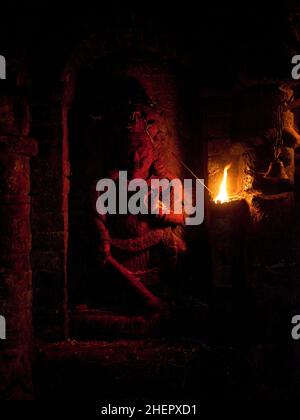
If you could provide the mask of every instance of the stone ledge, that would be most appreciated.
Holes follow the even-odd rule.
[[[285,380],[288,375],[289,366],[284,344],[252,345],[248,349],[229,345],[208,345],[198,339],[191,340],[183,339],[147,339],[136,340],[95,341],[83,342],[74,340],[48,344],[41,342],[37,344],[37,351],[33,369],[33,376],[37,399],[50,400],[95,400],[111,398],[115,401],[125,398],[132,402],[136,400],[159,401],[190,399],[196,401],[219,400],[274,400],[278,396],[284,398],[290,396]],[[287,363],[278,363],[283,358]],[[268,369],[262,369],[266,364]]]

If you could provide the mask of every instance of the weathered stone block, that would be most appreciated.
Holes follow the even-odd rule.
[[[63,124],[52,124],[46,123],[48,124],[39,124],[41,125],[34,124],[31,131],[33,136],[37,141],[39,145],[39,150],[41,151],[41,155],[45,154],[42,152],[44,143],[46,144],[45,147],[49,147],[51,145],[54,150],[61,147],[61,140],[63,137]]]
[[[63,252],[65,247],[65,236],[64,232],[50,232],[42,233],[36,232],[34,236],[33,237],[33,244],[32,242],[33,249],[37,249],[40,251],[59,251]]]
[[[30,233],[30,229],[30,220],[29,222],[30,204],[0,204],[0,236],[11,236],[9,237],[23,236]]]
[[[9,270],[19,272],[28,271],[30,268],[30,257],[27,251],[25,254],[20,253],[16,254],[0,254],[0,264],[1,268],[5,270]]]
[[[64,272],[65,266],[64,268],[64,263],[65,257],[63,252],[38,251],[34,251],[33,253],[32,251],[32,266],[35,270],[44,271],[60,271]]]
[[[29,191],[30,186],[29,181],[29,158],[25,156],[15,155],[17,154],[11,154],[0,152],[0,170],[1,174],[0,183],[0,195],[9,195],[20,196],[26,195]]]
[[[250,207],[253,226],[249,239],[256,264],[263,265],[272,265],[283,261],[287,256],[290,251],[290,244],[293,224],[295,215],[294,212],[295,207],[293,191],[284,193],[269,195],[254,195],[250,201]]]
[[[29,253],[31,249],[31,235],[27,234],[29,233],[27,232],[24,233],[13,237],[13,239],[10,237],[0,237],[1,245],[1,254],[11,255],[14,254],[22,254]]]
[[[63,205],[64,197],[62,193],[61,189],[59,185],[56,184],[52,186],[51,190],[46,191],[32,196],[31,200],[33,208],[35,212],[39,211],[43,212],[54,212],[56,211],[61,212],[63,209]]]
[[[246,255],[245,242],[250,222],[249,208],[246,200],[235,200],[228,203],[220,204],[210,203],[209,208],[209,217],[208,230],[212,256],[213,280],[215,286],[226,287],[243,286],[244,279],[243,274],[245,270]]]
[[[64,213],[60,212],[54,212],[52,211],[48,212],[44,212],[36,211],[33,207],[31,214],[31,220],[32,228],[33,232],[64,232]]]

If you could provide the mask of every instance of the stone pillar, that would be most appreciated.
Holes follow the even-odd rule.
[[[0,399],[32,399],[31,366],[32,318],[32,293],[30,256],[31,246],[30,203],[30,157],[37,153],[37,146],[35,141],[24,136],[15,134],[11,135],[0,134],[0,235],[1,242],[0,253],[0,314],[6,318],[6,340],[0,340]]]
[[[245,286],[246,254],[246,239],[250,225],[250,220],[249,207],[245,199],[229,201],[228,203],[218,204],[211,202],[209,206],[209,221],[208,226],[211,249],[211,255],[213,267],[213,272],[212,274],[214,287],[225,288],[233,288],[240,289]]]

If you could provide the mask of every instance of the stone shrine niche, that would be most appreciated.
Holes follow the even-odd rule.
[[[167,316],[168,306],[173,301],[183,264],[186,246],[183,236],[183,215],[166,215],[162,217],[150,215],[115,215],[99,216],[96,211],[96,184],[99,179],[112,178],[118,186],[118,175],[120,170],[126,170],[130,179],[141,178],[149,182],[153,177],[172,179],[181,175],[178,163],[171,153],[179,154],[179,144],[175,121],[175,89],[162,71],[147,65],[120,66],[111,58],[82,73],[78,79],[73,105],[69,114],[69,139],[71,172],[70,181],[69,208],[68,287],[71,312],[71,331],[76,335],[89,334],[98,336],[107,331],[118,330],[122,333],[145,332],[154,327],[161,318]]]
[[[231,112],[227,116],[227,130],[219,135],[211,129],[208,133],[208,185],[212,192],[212,198],[216,197],[222,180],[224,168],[230,163],[226,178],[228,198],[224,204],[216,204],[212,199],[210,205],[210,224],[208,229],[211,243],[212,257],[213,283],[219,287],[232,287],[233,283],[239,287],[252,287],[266,283],[274,285],[278,280],[281,267],[288,263],[293,230],[295,202],[295,151],[299,146],[300,138],[294,116],[295,109],[299,106],[299,100],[295,100],[293,88],[283,83],[269,81],[264,83],[254,83],[239,88],[226,98],[226,104],[230,103]]]
[[[269,193],[274,192],[289,191],[294,182],[294,149],[298,146],[300,137],[295,126],[293,110],[294,105],[293,90],[284,84],[269,83],[257,84],[242,88],[231,94],[226,100],[230,105],[231,120],[221,134],[208,132],[208,182],[214,196],[216,195],[223,172],[224,167],[230,163],[228,186],[229,195],[233,197],[243,196],[257,192]],[[270,173],[270,164],[274,172]]]

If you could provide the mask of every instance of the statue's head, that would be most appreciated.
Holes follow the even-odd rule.
[[[139,178],[146,179],[150,174],[150,169],[155,159],[153,141],[150,130],[153,120],[149,120],[147,113],[144,106],[136,105],[130,117],[128,128],[128,142],[126,154],[126,163],[130,178]]]
[[[153,139],[157,133],[158,129],[158,110],[156,105],[149,96],[145,88],[135,79],[131,77],[118,77],[112,79],[112,83],[103,87],[104,92],[99,103],[97,98],[92,106],[93,112],[90,114],[93,126],[99,129],[94,131],[97,144],[102,145],[106,142],[108,150],[110,150],[114,163],[111,158],[109,163],[128,171],[129,177],[146,179],[150,173],[150,169],[154,162],[154,143]],[[104,139],[100,143],[99,138]]]

